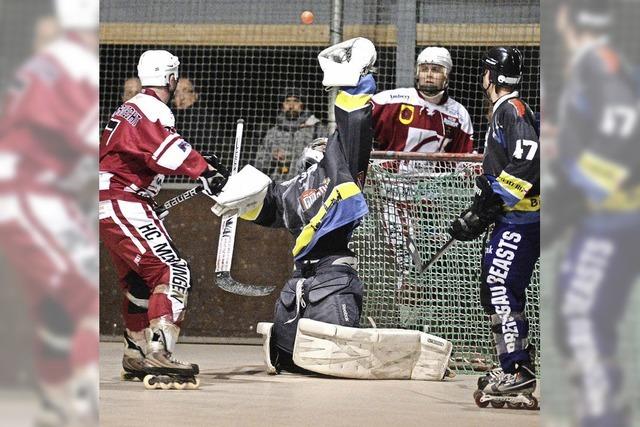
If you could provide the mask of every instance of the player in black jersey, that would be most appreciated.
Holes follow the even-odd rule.
[[[455,239],[466,241],[479,237],[490,225],[494,225],[483,259],[481,275],[481,302],[485,311],[490,317],[492,330],[501,368],[479,379],[474,397],[478,406],[485,407],[490,403],[495,407],[502,407],[506,403],[511,407],[538,408],[537,399],[531,395],[537,385],[528,342],[528,322],[525,315],[526,293],[540,251],[539,138],[535,116],[516,90],[522,79],[522,55],[519,50],[509,47],[493,47],[482,58],[483,71],[481,84],[483,91],[492,104],[491,122],[486,144],[482,175],[476,179],[477,191],[473,205],[451,224],[449,232]]]

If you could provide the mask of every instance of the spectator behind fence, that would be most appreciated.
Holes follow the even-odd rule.
[[[188,109],[195,104],[198,99],[198,94],[195,90],[193,82],[188,78],[182,78],[178,81],[178,85],[173,99],[173,105],[175,109],[180,110],[184,110]]]
[[[219,140],[212,135],[210,127],[205,124],[209,123],[211,113],[206,107],[206,88],[196,85],[196,80],[185,76],[179,79],[175,93],[171,101],[171,107],[175,117],[176,125],[183,129],[183,136],[198,150],[203,150],[205,153],[212,150],[211,141]],[[223,156],[223,153],[230,149],[228,144],[226,145],[220,145],[216,147],[216,152]],[[220,141],[227,142],[226,138]]]
[[[141,92],[142,88],[139,78],[135,77],[131,77],[126,79],[123,86],[122,101],[123,103],[128,101],[136,95]]]
[[[296,175],[296,163],[300,157],[305,147],[317,138],[327,136],[326,127],[321,124],[320,120],[304,108],[303,98],[298,90],[290,88],[285,90],[280,114],[277,116],[275,125],[268,130],[261,145],[258,149],[255,161],[256,167],[268,175],[275,181],[285,181]]]

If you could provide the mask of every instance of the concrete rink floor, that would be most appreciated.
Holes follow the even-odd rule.
[[[459,375],[444,382],[432,382],[401,380],[350,380],[301,376],[290,374],[271,376],[264,372],[261,346],[240,345],[179,344],[176,353],[176,358],[200,364],[200,390],[146,390],[141,382],[122,382],[119,378],[121,367],[122,343],[102,342],[100,346],[100,426],[107,426],[262,426],[448,426],[514,426],[523,427],[539,425],[540,411],[478,408],[471,398],[478,376]]]

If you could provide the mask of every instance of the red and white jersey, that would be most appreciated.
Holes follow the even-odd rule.
[[[473,148],[473,129],[470,117],[466,109],[462,105],[445,94],[441,102],[437,104],[428,101],[414,88],[399,88],[378,93],[372,97],[374,134],[376,142],[376,149],[385,151],[470,153]]]
[[[150,199],[159,193],[165,175],[187,175],[196,180],[207,168],[207,161],[182,138],[175,128],[175,118],[169,107],[157,97],[153,90],[145,89],[143,91],[119,107],[113,114],[103,132],[100,144],[100,162],[99,166],[100,192],[100,200],[114,199],[139,200],[139,196]]]
[[[59,186],[64,179],[77,172],[78,164],[87,159],[94,161],[98,150],[99,120],[98,108],[99,62],[97,54],[74,40],[68,35],[49,44],[44,50],[30,58],[17,72],[6,97],[0,121],[0,184],[5,183],[34,187]]]

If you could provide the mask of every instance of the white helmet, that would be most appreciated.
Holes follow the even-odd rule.
[[[60,25],[63,29],[74,30],[97,30],[99,23],[99,0],[55,0],[55,5],[56,15]]]
[[[170,76],[174,75],[177,81],[179,76],[178,69],[180,62],[178,57],[165,50],[149,50],[144,52],[141,56],[137,67],[138,71],[138,76],[142,86],[158,86],[162,87],[168,85],[170,80]]]
[[[445,68],[447,76],[448,76],[453,66],[451,56],[449,52],[446,48],[440,47],[428,47],[421,51],[417,58],[416,65],[416,69],[418,69],[420,65],[425,64],[434,64],[442,66]]]

